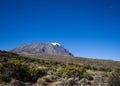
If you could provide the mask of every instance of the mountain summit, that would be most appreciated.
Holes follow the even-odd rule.
[[[72,54],[60,44],[55,42],[56,43],[43,43],[33,44],[29,44],[23,45],[19,47],[12,50],[10,51],[12,52],[20,54],[44,54],[53,55],[68,56],[73,56],[73,54]]]
[[[61,44],[54,42],[56,43],[50,43],[53,45],[57,45],[61,46]]]

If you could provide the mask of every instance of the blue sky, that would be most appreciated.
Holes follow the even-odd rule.
[[[119,0],[0,0],[0,49],[3,50],[10,50],[20,45],[29,43],[48,42],[59,42],[76,56],[88,57],[91,58],[106,59],[119,60],[120,62],[120,4],[119,6],[120,2]]]

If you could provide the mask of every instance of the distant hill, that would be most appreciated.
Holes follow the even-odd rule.
[[[37,44],[29,44],[23,45],[10,51],[11,52],[17,53],[20,54],[25,54],[29,55],[34,54],[41,55],[39,54],[46,55],[52,55],[67,56],[73,56],[73,54],[71,53],[66,49],[62,46],[60,45],[62,44],[56,43],[39,43]]]

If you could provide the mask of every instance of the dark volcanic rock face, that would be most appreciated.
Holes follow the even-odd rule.
[[[46,43],[40,43],[36,44],[29,44],[21,46],[10,51],[12,52],[20,54],[45,54],[54,55],[69,56],[73,56],[68,50],[63,47],[58,43],[50,43],[52,44]]]

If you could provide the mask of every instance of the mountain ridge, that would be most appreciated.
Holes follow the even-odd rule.
[[[68,56],[73,56],[73,54],[71,53],[60,44],[55,42],[56,43],[42,43],[28,44],[22,45],[14,49],[10,50],[10,52],[12,52],[20,54],[40,54],[53,55]]]

